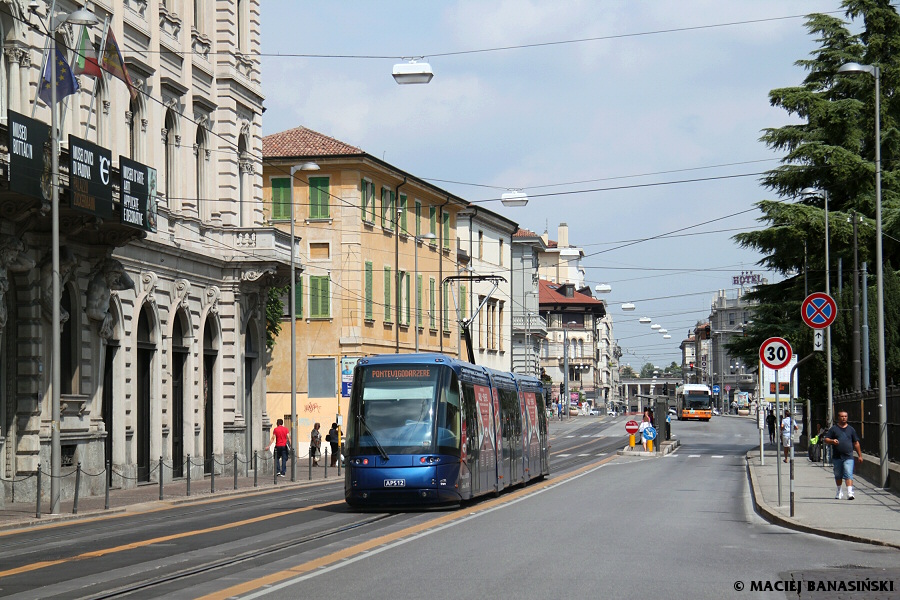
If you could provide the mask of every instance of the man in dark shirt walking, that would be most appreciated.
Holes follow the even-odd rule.
[[[837,489],[835,499],[842,499],[842,493],[841,489],[842,479],[846,483],[849,501],[854,499],[853,482],[854,461],[853,454],[854,449],[857,454],[857,459],[861,465],[863,460],[858,436],[853,427],[848,425],[848,412],[840,411],[837,415],[838,421],[824,435],[824,443],[835,447],[833,451],[833,469]]]

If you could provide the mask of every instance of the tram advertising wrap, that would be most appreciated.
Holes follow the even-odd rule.
[[[539,379],[491,370],[439,354],[395,354],[360,359],[354,373],[346,435],[345,500],[353,507],[412,507],[424,505],[453,504],[549,475],[548,439],[544,392]]]

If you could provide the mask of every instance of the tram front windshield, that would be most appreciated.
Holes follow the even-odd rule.
[[[361,368],[362,384],[355,389],[351,407],[349,436],[351,446],[357,453],[379,453],[378,444],[389,454],[417,454],[436,452],[435,435],[440,447],[453,445],[456,432],[448,413],[457,415],[459,405],[458,394],[448,394],[449,369],[436,365],[365,366]]]
[[[708,394],[700,392],[693,392],[691,393],[686,393],[684,397],[685,399],[685,408],[697,410],[708,410],[711,406],[711,396]]]

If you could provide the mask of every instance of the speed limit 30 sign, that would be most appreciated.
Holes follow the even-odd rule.
[[[785,339],[778,337],[773,337],[768,339],[761,345],[759,353],[760,359],[765,367],[778,371],[785,367],[790,363],[792,356],[792,349],[790,345]]]

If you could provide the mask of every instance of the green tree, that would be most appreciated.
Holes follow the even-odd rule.
[[[278,336],[281,330],[281,322],[284,311],[284,304],[281,297],[289,290],[285,287],[273,287],[268,290],[266,306],[266,344],[267,348],[270,353],[274,347]]]
[[[636,378],[637,376],[633,369],[630,365],[626,365],[621,369],[620,376],[622,378]]]
[[[847,62],[878,65],[881,70],[882,196],[884,231],[894,237],[884,236],[885,280],[885,321],[888,381],[900,374],[900,349],[896,344],[900,319],[898,280],[889,265],[900,261],[900,245],[895,241],[900,220],[900,130],[900,16],[888,0],[843,0],[845,15],[860,32],[854,34],[845,20],[830,15],[810,14],[805,25],[819,45],[809,58],[796,62],[808,72],[801,85],[770,91],[770,102],[802,122],[764,130],[761,140],[771,148],[784,153],[781,165],[765,174],[762,182],[781,199],[758,202],[766,228],[734,236],[739,245],[762,252],[761,265],[784,275],[784,280],[757,288],[749,297],[759,302],[752,325],[729,343],[729,350],[754,363],[760,344],[770,336],[786,337],[799,357],[812,352],[812,332],[800,319],[800,307],[804,297],[803,273],[808,273],[809,291],[824,291],[825,214],[823,196],[802,197],[804,187],[828,191],[831,289],[842,307],[840,320],[832,329],[835,389],[850,388],[850,335],[845,310],[849,308],[853,253],[851,211],[863,217],[858,239],[860,261],[867,261],[873,273],[875,196],[874,81],[867,75],[837,75],[838,67]],[[824,399],[826,386],[825,357],[819,355],[801,368],[800,394],[815,399]],[[837,258],[843,258],[844,270],[843,294],[837,294]],[[875,311],[870,309],[872,352],[876,352]],[[871,360],[874,381],[877,361]],[[874,289],[869,289],[869,299],[874,298]]]
[[[653,364],[648,362],[643,365],[640,372],[640,378],[651,378],[657,369]]]

